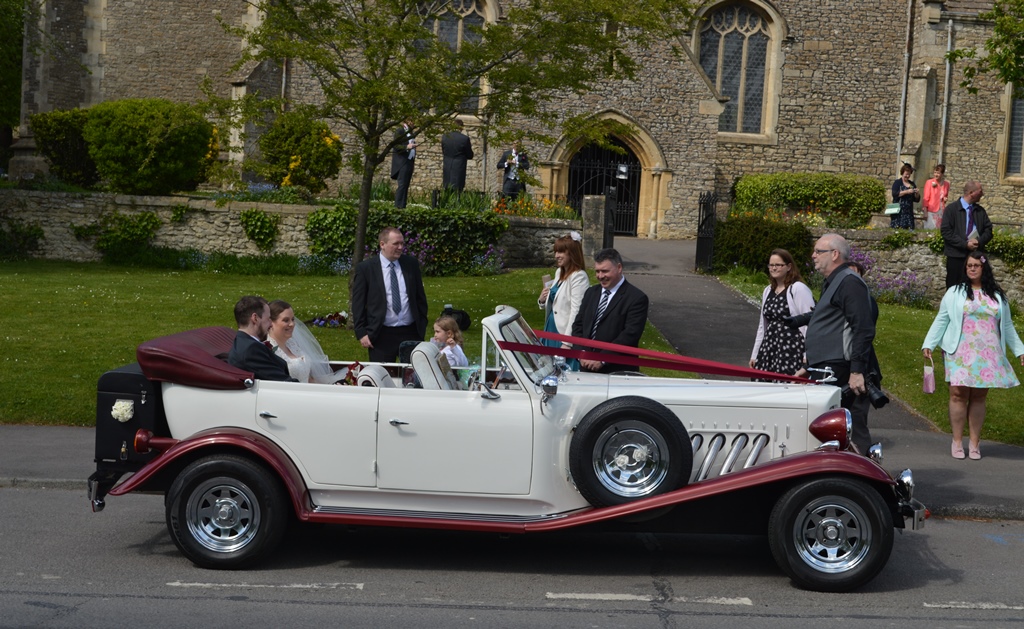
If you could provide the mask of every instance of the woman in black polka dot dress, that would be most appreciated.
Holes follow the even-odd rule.
[[[768,266],[770,285],[764,290],[757,334],[749,363],[752,368],[777,373],[793,375],[805,362],[805,342],[806,326],[794,331],[781,321],[785,317],[809,312],[814,306],[813,296],[808,286],[802,282],[802,277],[795,265],[792,255],[784,249],[776,249],[771,252]]]

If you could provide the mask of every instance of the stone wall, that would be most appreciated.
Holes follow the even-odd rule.
[[[937,305],[945,291],[945,275],[946,263],[943,255],[933,253],[924,242],[895,250],[886,250],[879,243],[890,232],[870,230],[840,230],[839,233],[848,239],[852,245],[862,250],[870,251],[875,264],[869,275],[876,277],[898,277],[904,270],[912,271],[917,277],[919,283],[925,286],[933,302]],[[989,257],[995,277],[1010,299],[1024,305],[1024,270],[1020,269],[1011,270],[999,257],[993,255]],[[922,241],[931,237],[934,231],[917,232],[916,237]],[[815,230],[815,236],[820,236],[825,230]]]
[[[27,224],[38,224],[45,234],[38,257],[76,261],[92,261],[101,259],[91,243],[75,238],[73,227],[94,224],[103,213],[131,214],[149,211],[156,213],[162,223],[155,236],[154,245],[179,249],[195,249],[205,253],[219,252],[243,256],[255,256],[264,254],[246,236],[239,217],[241,211],[252,207],[281,216],[277,241],[271,254],[309,255],[309,242],[305,227],[307,215],[323,206],[286,205],[263,203],[230,203],[220,208],[211,200],[182,197],[158,197],[105,194],[48,193],[5,189],[0,191],[0,214]],[[509,217],[510,227],[496,245],[505,250],[505,265],[512,267],[549,267],[554,265],[553,244],[555,239],[581,227],[578,221]],[[181,222],[171,221],[176,208],[185,205],[189,208]]]

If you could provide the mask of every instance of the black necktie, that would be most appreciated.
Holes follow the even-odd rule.
[[[395,262],[391,262],[389,266],[390,270],[390,282],[392,309],[397,316],[401,311],[401,303],[399,287],[395,266]]]
[[[593,340],[596,336],[598,326],[604,315],[608,305],[609,299],[611,294],[609,289],[604,289],[603,292],[602,298],[599,304],[590,336]]]

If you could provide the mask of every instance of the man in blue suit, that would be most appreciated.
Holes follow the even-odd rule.
[[[289,375],[286,361],[274,354],[267,342],[267,335],[271,325],[270,311],[268,303],[264,298],[257,296],[244,296],[235,304],[234,313],[238,330],[227,360],[231,365],[253,373],[256,379],[265,380],[298,382]]]
[[[363,347],[367,349],[371,362],[394,362],[398,356],[400,344],[404,341],[423,341],[426,328],[428,308],[419,263],[413,256],[403,255],[405,243],[403,235],[396,227],[386,227],[379,235],[380,252],[357,265],[352,287],[352,305],[355,334]]]

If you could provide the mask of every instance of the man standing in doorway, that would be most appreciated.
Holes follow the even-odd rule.
[[[962,197],[947,205],[944,211],[940,230],[944,241],[944,253],[947,259],[946,280],[946,288],[962,283],[966,280],[964,273],[964,267],[967,255],[972,251],[984,251],[985,246],[993,237],[992,224],[985,209],[978,203],[984,195],[982,185],[977,181],[969,181],[965,186]]]
[[[464,123],[460,120],[455,120],[456,130],[446,134],[442,138],[441,143],[443,159],[443,187],[447,189],[453,189],[461,193],[465,187],[467,163],[474,155],[470,139],[463,131]]]
[[[617,250],[609,248],[600,251],[594,255],[595,264],[594,269],[599,283],[589,288],[584,294],[579,311],[572,327],[573,336],[638,348],[647,320],[649,299],[641,290],[625,280],[623,273],[621,256]],[[580,360],[581,370],[605,373],[619,371],[637,371],[637,367],[596,360]],[[617,355],[609,352],[609,361]],[[604,352],[606,350],[591,350],[587,348],[576,348]]]
[[[412,256],[403,254],[405,242],[402,233],[395,227],[386,227],[379,235],[380,252],[357,265],[352,287],[352,305],[355,334],[361,345],[368,350],[369,360],[373,362],[394,362],[398,356],[400,344],[404,341],[422,341],[426,330],[428,307],[418,261]]]

